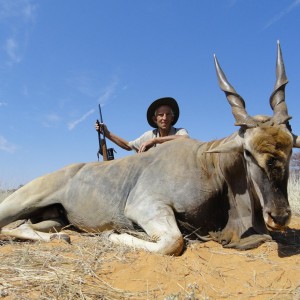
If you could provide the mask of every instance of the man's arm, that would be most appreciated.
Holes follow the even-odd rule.
[[[140,148],[138,152],[140,152],[138,153],[144,152],[151,148],[157,144],[162,144],[162,143],[178,139],[183,138],[189,138],[188,134],[179,134],[177,135],[173,135],[162,137],[156,137],[150,140],[143,143]]]
[[[108,131],[108,133],[106,135],[107,138],[111,141],[118,145],[120,147],[128,151],[129,151],[133,150],[131,146],[130,146],[128,141],[116,135],[111,132]]]
[[[98,131],[104,132],[106,138],[107,138],[111,141],[116,144],[120,147],[128,151],[129,151],[133,150],[131,146],[130,147],[129,142],[122,138],[114,134],[108,130],[106,125],[104,124],[100,124],[100,127],[96,122],[95,127],[95,129]]]

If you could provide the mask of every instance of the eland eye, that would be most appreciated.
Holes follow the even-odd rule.
[[[249,151],[245,149],[244,152],[245,156],[247,157],[251,157],[252,156],[250,152]]]

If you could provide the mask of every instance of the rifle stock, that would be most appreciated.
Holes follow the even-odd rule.
[[[106,142],[103,138],[101,141],[101,146],[103,158],[103,161],[107,161],[108,160],[107,153],[107,149]]]

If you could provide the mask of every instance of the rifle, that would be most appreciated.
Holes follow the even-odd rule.
[[[113,160],[114,158],[114,150],[113,148],[109,148],[107,149],[105,133],[104,130],[101,132],[100,128],[98,131],[98,135],[99,149],[97,153],[98,161],[101,154],[103,157],[103,161]],[[102,123],[103,125],[103,121],[101,109],[101,105],[99,103],[99,109],[100,119],[100,123],[98,119],[96,121],[99,126],[101,126]],[[102,138],[101,136],[102,134]]]

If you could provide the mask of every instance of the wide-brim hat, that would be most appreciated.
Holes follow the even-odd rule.
[[[155,114],[155,112],[160,106],[165,105],[169,106],[172,110],[174,114],[174,118],[172,124],[173,125],[175,125],[178,120],[180,111],[179,112],[179,107],[177,102],[174,98],[168,97],[164,97],[156,100],[150,105],[147,111],[147,120],[150,126],[156,128],[158,127],[156,123],[153,121],[153,117]]]

